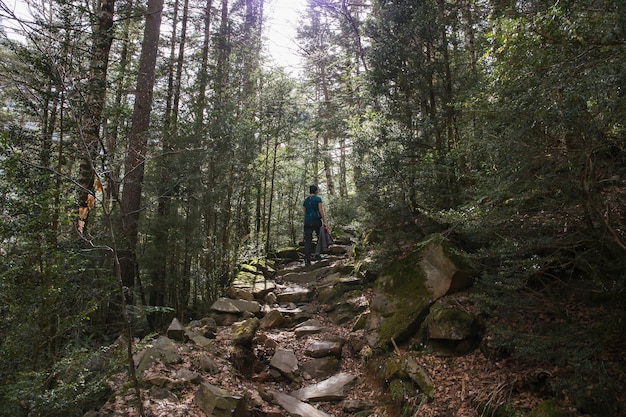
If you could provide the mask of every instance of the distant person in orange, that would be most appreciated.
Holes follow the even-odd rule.
[[[325,216],[322,203],[322,198],[318,196],[319,188],[315,185],[311,185],[309,188],[309,196],[306,197],[303,203],[304,221],[304,257],[305,265],[310,265],[312,248],[313,233],[315,232],[319,240],[320,229],[326,224],[325,220]],[[321,254],[316,252],[315,256],[315,260],[321,260]]]

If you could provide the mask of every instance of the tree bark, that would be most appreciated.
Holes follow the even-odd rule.
[[[134,288],[136,266],[136,251],[138,235],[138,224],[141,205],[141,198],[147,149],[147,132],[149,128],[155,73],[155,68],[157,55],[163,4],[163,0],[149,0],[148,5],[137,79],[136,94],[129,138],[128,154],[125,163],[125,174],[123,182],[123,193],[121,203],[122,222],[129,255],[119,262],[129,262],[131,265],[121,265],[123,285],[129,289]],[[127,294],[127,300],[132,302],[132,296],[130,290]]]
[[[77,229],[82,235],[86,226],[89,211],[93,204],[95,173],[95,162],[99,154],[100,142],[100,129],[102,122],[102,115],[106,96],[107,74],[109,55],[113,37],[113,17],[115,0],[102,0],[96,24],[93,28],[94,41],[91,48],[89,80],[86,93],[84,106],[82,110],[81,127],[84,151],[79,168],[77,200],[79,208],[79,215]]]

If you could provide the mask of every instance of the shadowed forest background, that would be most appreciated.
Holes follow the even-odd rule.
[[[566,356],[573,371],[554,396],[572,398],[593,397],[597,416],[616,416],[625,410],[615,394],[624,387],[626,246],[626,2],[615,0],[309,0],[298,31],[298,47],[304,63],[300,72],[289,72],[268,61],[266,51],[266,0],[92,0],[27,1],[32,18],[15,17],[11,5],[0,1],[0,387],[1,416],[74,416],[106,376],[89,374],[80,364],[119,337],[159,330],[175,316],[182,322],[201,317],[230,284],[243,260],[262,259],[285,247],[298,246],[302,238],[302,202],[309,184],[319,184],[331,229],[348,228],[365,237],[374,229],[389,243],[380,259],[397,257],[410,236],[440,231],[469,255],[476,273],[474,300],[490,318],[490,343],[497,349],[535,361],[553,361]],[[571,307],[594,309],[593,321],[581,323]],[[51,383],[61,368],[75,370],[61,385]],[[9,22],[22,34],[17,41],[3,29]]]

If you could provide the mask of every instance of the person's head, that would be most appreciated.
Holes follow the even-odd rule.
[[[311,185],[309,188],[310,195],[311,194],[316,194],[318,191],[318,187],[315,185]]]

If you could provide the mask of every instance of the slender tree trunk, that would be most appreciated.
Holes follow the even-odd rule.
[[[128,156],[125,163],[125,172],[123,194],[121,204],[121,213],[127,249],[120,261],[123,285],[130,289],[134,288],[136,267],[136,253],[138,234],[138,224],[141,206],[141,197],[147,149],[147,132],[150,124],[150,120],[155,72],[163,4],[163,0],[149,0],[146,16],[146,21],[138,72],[136,94],[129,140]],[[132,296],[130,290],[127,299],[132,302]]]

